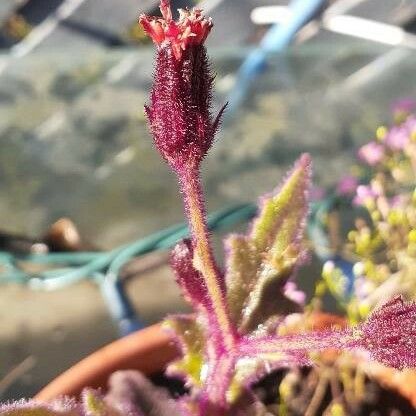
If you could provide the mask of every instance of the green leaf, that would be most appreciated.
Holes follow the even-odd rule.
[[[176,375],[185,378],[186,382],[195,386],[202,386],[202,373],[204,361],[205,339],[201,326],[194,316],[182,315],[176,315],[165,320],[164,327],[171,331],[176,338],[182,350],[182,357],[169,365],[167,370],[169,374]]]
[[[123,416],[121,414],[104,401],[103,397],[96,392],[92,390],[85,390],[83,393],[83,402],[85,411],[88,416]]]
[[[309,156],[303,155],[296,163],[292,171],[277,193],[263,199],[258,217],[254,220],[250,236],[257,249],[261,252],[272,252],[276,257],[283,253],[290,244],[297,240],[303,235],[308,207],[308,195],[310,186],[311,174],[311,162]]]
[[[232,235],[226,240],[227,264],[226,282],[227,284],[227,299],[230,313],[234,322],[241,326],[242,314],[249,295],[252,290],[257,279],[257,274],[262,262],[261,257],[250,239],[245,236],[239,235]]]
[[[311,164],[309,156],[303,155],[296,163],[293,169],[278,191],[271,195],[263,198],[260,203],[259,214],[253,222],[250,231],[247,235],[233,235],[226,240],[227,262],[226,280],[227,284],[227,298],[232,318],[242,332],[249,332],[255,329],[259,324],[265,324],[271,317],[297,311],[298,307],[295,303],[283,295],[283,286],[293,274],[296,268],[305,258],[304,237],[308,207],[308,196],[311,179]]]

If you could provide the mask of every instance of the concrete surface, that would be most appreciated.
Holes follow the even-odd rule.
[[[112,322],[109,316],[98,287],[91,283],[85,282],[60,291],[48,292],[37,292],[15,285],[0,286],[0,401],[31,396],[52,379],[84,357],[117,338],[118,334],[116,326]],[[129,294],[142,320],[148,324],[156,323],[169,313],[188,310],[179,295],[178,290],[170,271],[167,267],[160,267],[131,281],[128,287]],[[23,362],[23,366],[11,380],[5,377]]]

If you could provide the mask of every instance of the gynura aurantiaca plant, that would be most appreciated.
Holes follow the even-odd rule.
[[[301,310],[293,280],[297,270],[307,257],[304,238],[308,209],[308,199],[311,182],[311,163],[309,155],[302,155],[279,188],[261,199],[258,214],[245,235],[230,235],[226,241],[226,264],[224,270],[216,263],[209,234],[200,175],[200,165],[213,143],[224,108],[216,115],[212,115],[212,90],[214,78],[211,71],[204,43],[212,28],[212,21],[204,17],[199,9],[181,10],[178,22],[173,19],[169,0],[161,0],[162,17],[140,16],[140,23],[157,46],[157,54],[153,88],[146,112],[156,147],[178,178],[192,237],[178,244],[172,251],[171,262],[176,279],[185,297],[193,307],[194,314],[169,317],[165,323],[182,349],[182,357],[168,367],[167,372],[182,377],[190,392],[174,402],[150,388],[147,381],[136,374],[122,376],[108,397],[102,398],[94,392],[86,391],[82,403],[68,402],[45,406],[28,402],[4,407],[0,415],[166,415],[209,416],[264,415],[264,408],[251,391],[251,386],[273,370],[286,367],[313,365],[313,353],[328,349],[359,350],[386,365],[400,368],[416,366],[416,305],[396,297],[373,313],[364,324],[356,327],[297,333],[281,333],[285,315]]]
[[[169,367],[168,372],[183,375],[193,392],[192,398],[185,398],[192,414],[226,414],[250,388],[250,385],[274,369],[286,366],[311,364],[310,353],[330,348],[347,349],[363,349],[382,362],[397,367],[414,366],[416,356],[412,347],[416,339],[416,307],[412,304],[406,304],[399,298],[393,300],[378,311],[361,327],[285,336],[278,335],[279,320],[285,315],[297,310],[297,305],[285,295],[285,287],[306,257],[304,237],[311,177],[311,163],[308,155],[302,155],[280,188],[272,194],[262,199],[258,214],[247,235],[236,235],[229,237],[226,243],[227,261],[224,273],[215,261],[208,231],[199,171],[203,159],[213,142],[224,107],[217,116],[213,116],[211,103],[213,79],[204,43],[212,27],[212,20],[204,17],[200,10],[180,10],[179,21],[173,21],[169,0],[161,0],[162,18],[140,16],[140,22],[158,48],[154,83],[149,105],[146,111],[156,147],[178,177],[192,239],[178,244],[173,251],[171,263],[178,282],[187,300],[193,305],[196,315],[192,317],[172,317],[167,321],[182,347],[183,358]]]

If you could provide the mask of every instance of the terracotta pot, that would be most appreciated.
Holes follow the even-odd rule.
[[[366,369],[367,373],[375,377],[380,384],[387,389],[395,391],[410,402],[410,403],[416,410],[416,371],[413,369],[407,369],[400,371],[373,364]]]
[[[87,357],[55,379],[37,394],[35,398],[42,401],[50,401],[64,395],[75,397],[79,395],[85,386],[94,388],[105,387],[109,376],[115,371],[125,369],[136,369],[148,375],[163,371],[168,362],[172,361],[178,354],[178,350],[167,334],[161,328],[159,324],[144,329],[114,342],[104,347]]]
[[[163,371],[167,364],[179,355],[179,352],[167,333],[162,330],[160,324],[147,328],[112,343],[87,357],[55,379],[37,394],[35,398],[42,401],[50,401],[64,395],[75,397],[79,395],[84,387],[105,388],[109,376],[115,371],[123,369],[136,369],[148,375]],[[399,393],[405,398],[416,408],[416,371],[412,370],[398,371],[390,369],[371,363],[367,369],[382,385]],[[312,328],[318,330],[334,326],[345,326],[345,320],[341,317],[323,313],[313,315]]]
[[[366,373],[376,379],[378,383],[385,388],[396,392],[409,401],[412,406],[416,409],[416,371],[413,369],[406,369],[401,371],[390,368],[388,368],[374,362],[364,364],[364,366]],[[320,313],[313,316],[312,324],[312,328],[316,330],[322,330],[334,326],[344,327],[347,324],[345,318],[331,314]]]
[[[163,371],[167,364],[180,354],[168,334],[163,331],[160,324],[147,328],[109,344],[81,361],[59,376],[38,393],[35,398],[42,401],[50,401],[64,395],[75,397],[81,393],[84,387],[105,388],[109,376],[115,371],[125,369],[136,369],[148,375]],[[345,324],[343,318],[328,314],[322,313],[315,315],[312,324],[313,329],[322,329],[336,325],[341,326]]]

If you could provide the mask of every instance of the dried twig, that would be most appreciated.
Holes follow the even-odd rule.
[[[36,359],[32,356],[29,356],[25,359],[5,375],[0,381],[0,400],[6,392],[13,384],[34,367],[36,363]]]

